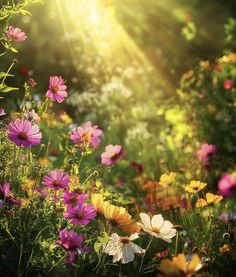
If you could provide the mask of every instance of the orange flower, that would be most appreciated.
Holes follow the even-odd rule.
[[[125,208],[106,203],[106,204],[103,208],[104,217],[110,222],[110,224],[114,226],[119,225],[127,224],[131,222],[131,215],[127,212]]]
[[[222,255],[224,253],[228,253],[230,249],[228,244],[225,244],[221,247],[219,247],[219,251]]]
[[[132,235],[130,234],[136,233],[140,233],[141,228],[136,222],[130,221],[132,222],[122,225],[121,226],[122,230],[126,233]]]
[[[206,199],[201,198],[197,200],[196,205],[197,208],[202,207],[209,205],[211,205],[219,203],[223,198],[222,196],[211,194],[213,193],[206,193]]]

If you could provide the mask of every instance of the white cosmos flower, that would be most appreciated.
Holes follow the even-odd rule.
[[[150,216],[148,214],[144,213],[140,213],[140,216],[142,223],[138,223],[144,231],[155,237],[160,238],[169,243],[171,243],[171,239],[176,235],[176,229],[173,228],[173,224],[169,221],[168,220],[164,220],[161,214],[157,215],[154,215],[151,219]]]
[[[134,260],[134,254],[136,253],[141,254],[145,252],[146,251],[134,243],[132,241],[138,238],[138,233],[133,234],[128,237],[120,237],[117,233],[113,233],[110,237],[109,241],[104,250],[105,252],[106,253],[113,256],[113,263],[120,261],[120,259],[123,264],[130,262]]]

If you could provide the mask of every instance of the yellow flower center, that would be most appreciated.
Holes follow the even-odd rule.
[[[161,233],[160,232],[160,229],[158,228],[154,228],[151,230],[157,234]]]
[[[128,244],[130,241],[128,237],[121,237],[120,240],[120,242],[124,244]]]

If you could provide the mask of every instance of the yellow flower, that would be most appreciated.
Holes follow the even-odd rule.
[[[61,120],[66,124],[68,124],[72,123],[72,119],[69,115],[64,112],[64,113],[60,115]]]
[[[103,214],[104,210],[106,207],[106,206],[110,204],[108,201],[104,201],[103,198],[102,194],[96,193],[92,194],[91,195],[91,202],[98,214]]]
[[[131,222],[131,215],[127,212],[125,208],[117,206],[107,203],[105,203],[105,206],[103,203],[103,212],[105,217],[113,226],[127,224]]]
[[[174,182],[176,175],[176,173],[172,172],[168,173],[170,174],[164,174],[160,177],[160,181],[159,184],[164,187],[166,187]]]
[[[190,184],[189,184],[185,186],[185,190],[190,193],[196,193],[204,189],[207,185],[207,184],[200,181],[191,181]]]
[[[202,266],[201,261],[198,255],[196,255],[196,254],[192,256],[191,261],[187,262],[186,258],[184,254],[178,254],[177,256],[173,257],[172,261],[168,259],[163,259],[158,267],[159,272],[158,276],[163,277],[190,277],[196,272],[201,269]]]
[[[200,62],[200,67],[203,69],[208,70],[210,67],[210,62],[207,60],[203,61]]]
[[[197,208],[202,207],[209,205],[211,205],[219,203],[223,198],[222,196],[211,194],[213,193],[206,193],[206,199],[201,198],[197,200],[196,205]]]
[[[43,166],[47,166],[49,163],[49,161],[47,157],[43,157],[45,158],[40,158],[38,161],[39,165]]]
[[[33,189],[35,188],[36,184],[35,185],[35,180],[26,179],[21,185],[22,191],[23,189],[26,193],[27,192],[28,195],[31,196],[33,195]]]
[[[219,247],[219,251],[221,254],[229,252],[230,249],[228,244],[224,244],[222,247]]]

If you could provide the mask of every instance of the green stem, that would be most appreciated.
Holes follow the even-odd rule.
[[[1,86],[2,85],[7,77],[7,73],[8,75],[10,71],[11,70],[15,63],[14,60],[8,69],[5,76],[4,77],[1,82]]]
[[[144,254],[142,258],[139,270],[139,274],[141,272],[144,259],[145,256],[152,242],[153,238],[153,236],[152,236],[147,246]]]

